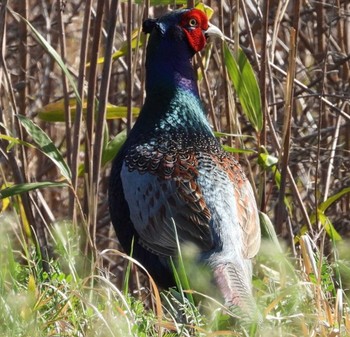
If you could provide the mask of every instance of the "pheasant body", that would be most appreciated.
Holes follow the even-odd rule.
[[[252,189],[239,164],[231,155],[224,151],[214,135],[206,118],[199,96],[191,59],[195,53],[205,46],[205,34],[210,30],[205,14],[196,9],[175,11],[157,20],[147,20],[144,25],[144,31],[151,34],[147,48],[146,69],[146,99],[140,115],[113,164],[110,180],[109,198],[111,218],[120,242],[125,250],[130,253],[133,241],[133,257],[141,262],[161,286],[167,287],[175,285],[169,263],[169,257],[177,255],[176,235],[180,242],[192,242],[199,248],[201,261],[212,268],[214,277],[222,293],[226,303],[244,306],[247,298],[251,297],[251,259],[259,249],[260,235],[257,209]]]

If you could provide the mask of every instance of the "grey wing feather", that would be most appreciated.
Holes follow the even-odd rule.
[[[174,224],[176,224],[176,231],[180,242],[187,241],[191,241],[198,245],[201,249],[207,250],[212,247],[213,241],[208,222],[211,214],[202,214],[199,210],[195,211],[192,204],[187,199],[191,197],[189,190],[190,182],[183,181],[183,182],[170,179],[165,180],[151,173],[141,173],[135,170],[130,172],[124,163],[121,172],[121,177],[125,198],[128,204],[130,212],[130,217],[136,230],[140,237],[140,242],[144,247],[157,254],[170,256],[176,254],[177,250],[177,245]]]

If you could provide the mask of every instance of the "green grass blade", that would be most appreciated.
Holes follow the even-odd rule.
[[[128,262],[125,271],[123,285],[123,291],[124,295],[127,295],[129,291],[129,283],[131,275],[131,269],[133,264],[131,260],[128,260]],[[134,238],[133,236],[131,246],[130,257],[133,257],[134,247]]]
[[[267,239],[271,241],[277,250],[278,252],[282,253],[283,250],[280,244],[274,227],[271,221],[267,215],[268,214],[262,213],[264,212],[259,212],[260,226],[261,226],[262,236]]]
[[[0,193],[0,199],[2,199],[10,197],[37,189],[41,188],[54,187],[69,187],[68,183],[62,182],[37,182],[33,183],[26,183],[14,185],[1,190]]]
[[[257,132],[261,131],[263,124],[263,120],[261,98],[260,92],[257,80],[252,67],[243,51],[239,50],[238,60],[235,59],[226,43],[224,43],[224,55],[226,67],[238,98],[242,106],[243,111]]]
[[[177,273],[173,275],[177,278],[178,285],[181,285],[181,289],[190,290],[190,285],[189,280],[187,276],[185,265],[182,254],[181,247],[180,243],[178,238],[176,225],[173,219],[173,224],[176,237],[177,249],[178,249],[177,270],[176,268]],[[191,293],[187,293],[187,297],[190,302],[190,303],[195,304],[193,297]],[[172,263],[173,268],[175,268],[175,265],[174,267]]]
[[[181,280],[175,264],[172,257],[170,257],[170,264],[173,274],[176,286],[180,294],[183,295],[183,289]]]
[[[53,161],[64,177],[69,181],[71,181],[71,173],[70,169],[66,163],[60,152],[56,147],[52,141],[44,131],[30,119],[22,115],[17,115],[17,117],[20,121],[22,125],[26,130],[28,134],[32,137],[33,141],[39,146],[41,151],[49,158]]]

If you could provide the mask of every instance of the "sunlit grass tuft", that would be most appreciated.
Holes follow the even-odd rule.
[[[10,213],[2,215],[3,225],[0,246],[0,336],[169,336],[349,336],[350,318],[346,294],[339,286],[339,279],[344,285],[349,283],[348,251],[345,243],[339,246],[337,260],[319,259],[320,253],[316,245],[306,235],[300,238],[300,250],[297,258],[292,258],[286,247],[276,245],[269,239],[264,240],[255,266],[254,291],[263,319],[262,325],[254,332],[240,325],[232,313],[221,305],[215,294],[215,286],[207,274],[198,271],[198,266],[187,257],[193,249],[183,249],[184,269],[190,283],[191,289],[171,290],[161,292],[162,304],[157,299],[158,288],[140,289],[141,297],[135,297],[118,289],[112,280],[114,276],[108,270],[95,268],[92,260],[82,254],[80,242],[81,236],[69,222],[59,222],[53,226],[50,239],[53,243],[54,258],[48,263],[49,272],[44,272],[37,251],[31,242],[24,240],[15,216]],[[195,274],[204,278],[195,283]],[[161,310],[154,309],[157,305],[161,305]],[[339,269],[339,276],[334,271]]]
[[[261,250],[258,259],[258,271],[257,278],[254,283],[257,290],[256,296],[264,312],[265,320],[263,325],[266,336],[271,329],[272,336],[283,336],[291,334],[297,336],[349,336],[349,330],[346,323],[348,312],[347,305],[342,305],[344,292],[337,281],[340,276],[335,274],[336,266],[340,261],[333,261],[329,259],[320,259],[321,254],[318,247],[312,242],[308,236],[301,236],[297,258],[291,258],[285,248],[283,252],[274,249],[270,241],[263,241]]]
[[[141,303],[128,296],[124,296],[109,279],[109,273],[103,271],[87,274],[80,268],[91,263],[82,254],[79,248],[79,236],[68,223],[61,223],[54,226],[52,241],[56,243],[54,249],[56,258],[48,263],[49,272],[44,272],[41,268],[33,244],[28,243],[29,256],[24,256],[21,246],[28,246],[21,239],[12,235],[11,231],[1,236],[0,249],[1,262],[0,269],[0,336],[131,336],[139,329],[141,317],[144,322],[155,316],[151,311],[146,312]],[[8,222],[12,220],[11,216],[3,216]],[[143,330],[152,329],[143,325]]]

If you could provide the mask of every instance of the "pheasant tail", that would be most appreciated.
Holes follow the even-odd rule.
[[[226,263],[214,267],[214,278],[225,300],[225,305],[231,309],[232,313],[236,315],[241,321],[249,325],[253,323],[260,324],[262,320],[261,315],[257,307],[255,300],[252,295],[251,280],[251,276],[245,273],[250,268],[244,268],[231,262]]]

